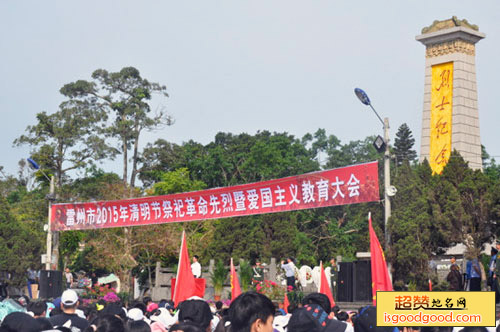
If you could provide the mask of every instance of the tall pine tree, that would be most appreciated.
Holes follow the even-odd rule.
[[[403,123],[398,129],[395,140],[394,149],[394,154],[396,157],[396,165],[401,166],[404,160],[406,160],[411,163],[416,159],[417,155],[416,151],[413,148],[415,141],[413,137],[410,129],[406,123]]]

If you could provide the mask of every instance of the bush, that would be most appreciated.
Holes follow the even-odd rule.
[[[223,288],[223,286],[228,274],[228,270],[225,266],[222,260],[218,260],[215,265],[214,270],[211,274],[211,279],[214,289],[214,294],[220,296]]]

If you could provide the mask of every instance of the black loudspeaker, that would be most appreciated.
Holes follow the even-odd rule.
[[[39,287],[39,297],[45,299],[52,298],[56,298],[62,295],[62,271],[50,270],[40,270]]]
[[[338,270],[337,291],[337,297],[335,300],[339,302],[353,302],[353,266],[354,266],[352,262],[342,262],[338,264],[339,272]]]
[[[354,276],[353,285],[354,301],[371,301],[372,297],[371,276],[371,265],[370,261],[366,260],[367,261],[356,261],[354,264]]]

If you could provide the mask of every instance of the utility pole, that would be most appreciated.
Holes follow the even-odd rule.
[[[385,240],[386,248],[388,248],[390,244],[390,233],[388,229],[388,221],[391,215],[391,203],[389,193],[391,189],[390,178],[390,157],[389,134],[389,120],[386,116],[384,119],[384,139],[386,146],[385,145],[384,162],[384,204],[385,212],[384,216]]]
[[[47,197],[49,203],[48,204],[48,224],[46,244],[47,248],[46,255],[45,269],[48,270],[46,271],[51,270],[52,256],[52,238],[53,234],[52,230],[51,225],[52,210],[51,212],[52,201],[55,200],[55,177],[52,175],[50,178],[50,189],[49,194]]]
[[[356,88],[355,93],[359,100],[365,105],[369,106],[383,125],[384,135],[383,143],[385,144],[384,159],[384,218],[385,248],[388,249],[390,245],[390,233],[388,227],[388,221],[391,215],[391,206],[390,197],[394,196],[397,191],[395,187],[390,184],[390,161],[389,128],[389,118],[385,117],[383,121],[378,113],[372,105],[368,95],[362,89]],[[387,262],[387,268],[392,281],[391,264]],[[378,149],[376,145],[376,149],[380,152]]]

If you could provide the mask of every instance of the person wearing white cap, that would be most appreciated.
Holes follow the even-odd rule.
[[[78,316],[76,312],[76,308],[78,304],[78,297],[77,293],[73,290],[69,289],[64,291],[61,297],[61,310],[64,312],[49,318],[49,322],[50,321],[54,327],[59,326],[68,326],[67,324],[69,321],[72,331],[84,331],[89,325],[88,321]]]
[[[144,314],[142,310],[138,308],[133,308],[128,311],[127,316],[130,320],[135,321],[140,321],[142,320],[149,324],[152,322],[148,319],[148,318],[144,316]]]

